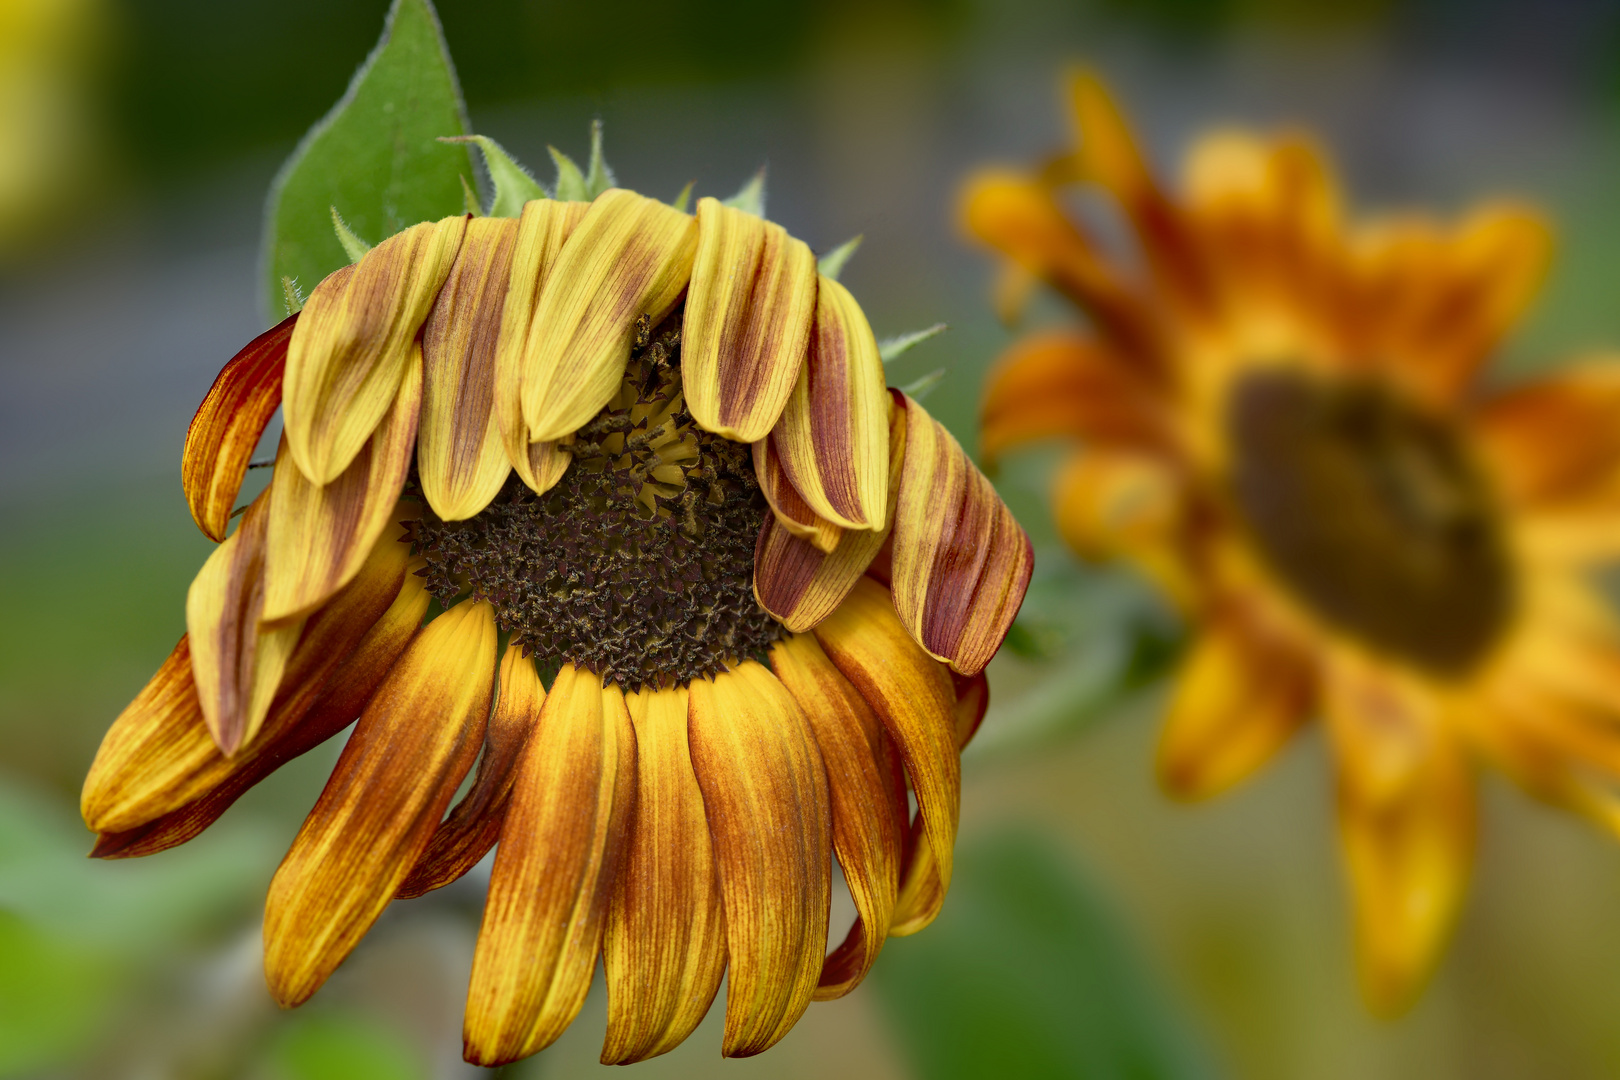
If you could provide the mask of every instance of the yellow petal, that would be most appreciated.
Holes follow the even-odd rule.
[[[893,529],[893,604],[906,628],[932,655],[964,674],[977,674],[997,651],[1022,602],[1033,567],[1031,544],[987,479],[973,465],[952,436],[912,399],[894,392],[906,416],[907,433]]]
[[[825,951],[830,898],[830,813],[825,768],[802,710],[778,679],[755,661],[745,661],[732,671],[691,683],[688,700],[692,761],[702,793],[718,866],[730,960],[723,1055],[737,1057],[758,1054],[782,1038],[807,1008],[816,989]]]
[[[496,350],[519,224],[513,219],[484,217],[468,222],[464,241],[424,326],[422,338],[423,392],[417,454],[420,483],[427,502],[442,520],[468,519],[483,509],[499,491],[510,470],[495,413],[495,370]]]
[[[357,265],[339,270],[318,285],[301,312],[288,349],[283,408],[286,434],[293,461],[314,485],[330,484],[348,468],[389,412],[415,358],[415,340],[452,265],[461,242],[467,219],[459,217],[415,225],[375,246]]]
[[[349,953],[385,908],[415,863],[478,752],[489,705],[498,635],[489,605],[465,601],[421,629],[364,710],[326,786],[272,880],[264,911],[265,975],[273,996],[285,1008],[305,1002]]]
[[[687,407],[699,426],[741,443],[763,438],[776,423],[801,372],[817,298],[816,262],[809,248],[780,226],[711,198],[702,198],[697,207],[698,241],[682,328],[682,380]]]
[[[410,467],[421,397],[421,367],[419,350],[414,353],[390,415],[339,478],[324,486],[312,485],[290,458],[289,440],[284,436],[272,482],[267,542],[264,622],[279,622],[300,617],[321,604],[354,576],[370,550],[391,524]]]
[[[590,203],[543,199],[527,202],[520,217],[496,350],[495,415],[509,463],[532,489],[541,494],[557,482],[570,459],[554,442],[533,443],[523,417],[522,390],[530,359],[538,356],[539,339],[532,337],[534,321],[543,285],[564,244],[590,208]]]
[[[799,704],[809,722],[826,767],[831,802],[833,845],[859,916],[844,942],[825,959],[815,998],[822,1001],[845,995],[862,981],[883,946],[893,914],[908,823],[907,790],[899,759],[880,720],[857,690],[840,674],[811,635],[795,635],[778,642],[771,650],[771,667]]]
[[[473,963],[464,1030],[465,1058],[489,1067],[531,1055],[553,1042],[576,1016],[587,992],[598,953],[614,876],[626,840],[635,784],[635,737],[624,699],[616,684],[603,688],[597,675],[566,665],[557,676],[526,750],[502,830]]]
[[[843,534],[841,527],[817,514],[788,478],[772,439],[768,437],[754,442],[750,448],[756,477],[772,511],[777,527],[792,536],[802,538],[824,555],[836,549]]]
[[[195,521],[205,534],[217,542],[225,539],[230,516],[253,452],[269,420],[281,403],[283,377],[288,345],[299,315],[295,314],[251,341],[223,367],[189,426],[182,457],[182,484]]]
[[[690,1035],[710,1008],[726,966],[724,918],[703,799],[692,765],[688,737],[688,692],[681,687],[627,694],[637,747],[636,804],[624,860],[616,877],[603,948],[603,964],[608,990],[607,1033],[601,1057],[603,1064],[627,1064],[668,1052]]]
[[[521,378],[522,411],[530,442],[555,441],[573,433],[608,402],[622,380],[638,319],[645,314],[656,324],[673,307],[687,283],[698,238],[695,220],[657,201],[620,189],[610,189],[597,198],[563,245],[542,286],[527,343]]]

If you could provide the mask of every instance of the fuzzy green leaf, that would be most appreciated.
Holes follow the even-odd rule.
[[[818,272],[822,275],[834,280],[838,279],[843,269],[859,247],[864,239],[863,235],[856,236],[823,255],[818,259]]]
[[[559,200],[568,201],[588,201],[585,177],[572,159],[554,147],[548,145],[548,151],[557,169],[557,178],[554,188],[554,197]]]
[[[761,218],[765,218],[765,188],[766,170],[763,166],[736,194],[722,201],[723,205],[741,210]]]
[[[465,142],[475,144],[483,155],[486,167],[495,188],[494,197],[488,211],[488,216],[514,218],[521,216],[523,205],[529,201],[548,197],[543,188],[527,169],[518,162],[494,140],[480,134],[461,137],[442,138],[441,142]]]
[[[945,331],[949,327],[944,323],[937,323],[925,329],[907,333],[888,338],[879,343],[880,358],[886,364],[897,358],[917,345]]]
[[[331,210],[333,229],[351,264],[359,262],[373,246],[359,237],[342,217],[334,205]]]
[[[268,200],[264,261],[268,314],[283,309],[282,277],[290,277],[305,294],[350,259],[332,228],[331,209],[335,207],[358,234],[382,240],[413,224],[463,213],[462,178],[472,170],[468,149],[437,142],[439,136],[465,134],[467,126],[460,90],[431,0],[394,0],[379,43],[357,72],[343,97],[307,134],[277,176]]]

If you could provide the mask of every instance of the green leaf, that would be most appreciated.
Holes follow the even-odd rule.
[[[589,201],[585,178],[575,162],[565,154],[553,147],[548,145],[548,151],[557,169],[557,178],[554,189],[554,197],[559,200],[568,201]]]
[[[837,281],[846,264],[863,242],[864,235],[857,235],[836,248],[821,256],[818,261],[818,273]]]
[[[886,364],[923,342],[932,338],[945,331],[949,327],[944,323],[937,323],[925,329],[899,335],[885,340],[879,343],[880,358]]]
[[[477,145],[483,156],[486,167],[495,188],[495,194],[488,211],[488,216],[514,218],[521,216],[523,205],[529,201],[547,198],[546,192],[527,169],[518,162],[493,139],[479,135],[440,138],[441,142],[464,142]]]
[[[734,195],[722,201],[723,205],[741,210],[759,217],[765,217],[765,189],[766,169],[763,167]]]
[[[1184,1022],[1156,987],[1118,918],[1068,856],[1047,839],[1022,830],[1006,830],[959,848],[950,896],[938,921],[918,936],[890,940],[873,975],[922,1080],[976,1080],[983,1077],[1126,1078],[1137,1080],[1202,1080],[1213,1075],[1207,1056],[1193,1041]]]
[[[334,206],[331,211],[333,229],[351,264],[359,262],[373,246],[356,235]]]
[[[935,390],[947,374],[947,369],[942,367],[934,370],[916,379],[900,388],[905,394],[914,400],[921,401]]]
[[[599,117],[592,122],[592,144],[588,170],[584,180],[587,198],[592,199],[614,186],[616,182],[612,171],[605,162],[603,154],[603,123]]]
[[[330,208],[336,207],[357,234],[382,240],[417,222],[438,219],[463,212],[462,175],[472,172],[469,151],[437,142],[439,136],[465,134],[467,127],[461,94],[435,11],[428,0],[394,0],[380,41],[354,77],[342,99],[307,134],[277,176],[268,200],[264,262],[268,313],[283,309],[282,277],[290,277],[305,294],[349,259],[331,227]]]

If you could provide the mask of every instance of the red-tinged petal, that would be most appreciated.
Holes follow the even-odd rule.
[[[421,398],[421,365],[419,349],[406,369],[393,410],[341,476],[323,487],[311,483],[290,458],[288,438],[283,439],[272,484],[267,541],[265,600],[262,617],[265,622],[280,622],[306,615],[350,581],[392,520],[410,468]]]
[[[417,451],[418,468],[423,495],[442,520],[464,520],[480,512],[498,493],[510,470],[495,413],[495,374],[496,350],[519,224],[515,219],[487,217],[470,220],[457,258],[424,325],[422,334],[423,392]]]
[[[723,1054],[732,1058],[760,1053],[782,1038],[807,1008],[815,992],[824,957],[830,901],[830,815],[826,773],[812,733],[799,705],[778,679],[755,661],[745,661],[732,671],[692,683],[689,690],[691,752],[717,860],[730,959]]]
[[[338,966],[382,912],[418,858],[478,752],[489,707],[497,640],[493,613],[487,604],[469,602],[458,605],[420,630],[366,706],[326,786],[273,878],[266,902],[264,926],[266,978],[273,996],[286,1008],[305,1002]]]
[[[989,706],[989,691],[988,680],[983,672],[973,676],[965,676],[953,671],[951,674],[956,693],[955,720],[956,735],[959,751],[967,746],[980,728]]]
[[[1479,451],[1503,495],[1514,504],[1539,508],[1577,505],[1594,495],[1609,496],[1620,474],[1620,365],[1611,358],[1564,369],[1551,377],[1499,394],[1483,403],[1471,419],[1472,434],[1478,439]]]
[[[438,826],[421,858],[395,896],[400,899],[413,898],[457,880],[479,862],[496,844],[506,813],[525,745],[539,717],[546,695],[534,663],[520,645],[509,645],[501,664],[496,703],[486,728],[483,753],[470,789],[445,820]]]
[[[875,961],[887,936],[898,890],[908,819],[907,789],[899,758],[880,720],[854,686],[834,666],[811,635],[795,635],[778,642],[771,651],[771,668],[797,701],[808,720],[826,768],[831,804],[833,846],[859,915],[844,942],[825,959],[815,996],[818,1001],[841,997],[859,985]]]
[[[289,343],[299,314],[294,314],[249,342],[220,372],[188,428],[182,459],[182,485],[194,519],[203,533],[217,542],[225,539],[231,513],[253,453],[271,416],[281,404],[283,377]]]
[[[706,1014],[718,990],[726,964],[724,915],[703,797],[692,765],[688,734],[688,692],[682,687],[632,693],[626,697],[635,730],[637,754],[635,808],[624,861],[617,873],[603,947],[603,964],[608,990],[608,1024],[601,1059],[604,1064],[627,1064],[668,1052],[689,1036]]]
[[[519,221],[496,349],[494,405],[496,421],[509,462],[530,488],[541,494],[555,484],[571,459],[555,442],[532,443],[522,409],[523,384],[530,360],[538,355],[539,341],[532,337],[536,312],[542,288],[563,246],[590,208],[590,203],[541,199],[526,203]]]
[[[392,409],[411,368],[417,366],[415,341],[461,245],[467,218],[461,216],[415,225],[375,246],[359,263],[335,272],[316,287],[300,315],[288,349],[283,408],[287,442],[296,467],[316,486],[331,484],[347,471]]]
[[[636,740],[625,701],[616,684],[603,688],[597,675],[566,665],[558,675],[544,703],[537,728],[528,743],[501,834],[474,959],[464,1029],[465,1058],[471,1062],[491,1067],[531,1055],[553,1042],[575,1017],[586,996],[599,949],[614,879],[626,841],[636,782]]]
[[[697,244],[682,328],[682,377],[686,403],[695,421],[704,428],[738,442],[752,442],[764,437],[776,423],[800,374],[817,300],[816,260],[807,245],[791,236],[780,226],[711,198],[702,198],[697,207]]]
[[[210,826],[241,796],[287,762],[315,748],[353,723],[418,629],[431,601],[422,578],[405,570],[406,545],[387,543],[398,557],[377,559],[326,607],[310,618],[260,738],[232,759],[220,754],[200,721],[186,730],[185,737],[194,749],[188,770],[175,782],[176,789],[191,792],[190,800],[142,819],[140,824],[102,833],[91,855],[100,858],[128,858],[153,854],[189,841]]]
[[[655,325],[670,311],[687,285],[698,237],[695,220],[657,201],[622,189],[611,189],[600,195],[566,240],[542,286],[526,346],[521,378],[522,412],[531,442],[555,441],[572,434],[607,403],[621,383],[639,317],[647,315]]]
[[[765,438],[752,443],[751,451],[755,474],[780,529],[790,535],[801,538],[822,553],[830,553],[838,546],[844,531],[840,526],[820,516],[812,509],[789,479],[771,439]]]
[[[987,479],[975,468],[952,436],[914,401],[896,390],[896,399],[906,414],[907,434],[892,537],[894,606],[906,628],[934,656],[964,674],[977,674],[997,651],[1022,602],[1033,567],[1031,544]]]

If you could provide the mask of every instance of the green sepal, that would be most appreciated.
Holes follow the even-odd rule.
[[[762,167],[736,194],[722,201],[722,205],[738,209],[761,218],[765,218],[765,190],[766,168]]]
[[[556,148],[548,145],[548,151],[557,169],[557,178],[554,188],[554,198],[564,201],[588,201],[584,176],[574,161]]]
[[[478,134],[440,139],[445,142],[464,142],[476,145],[482,154],[496,192],[487,212],[489,217],[520,218],[524,203],[547,197],[544,189],[531,173],[518,162],[493,139]]]
[[[485,216],[481,208],[479,196],[464,173],[461,178],[465,213],[475,217]]]
[[[616,185],[616,179],[611,169],[605,162],[603,152],[603,122],[598,118],[592,121],[591,150],[588,169],[584,178],[586,197],[591,200]]]
[[[333,229],[351,264],[357,263],[370,251],[372,246],[357,235],[343,218],[334,205],[330,210]]]
[[[689,181],[671,204],[672,208],[683,213],[688,211],[694,187],[696,181]]]
[[[864,235],[856,236],[818,258],[818,273],[833,280],[838,280],[844,267],[863,242]]]
[[[298,313],[305,304],[305,297],[301,288],[296,280],[290,276],[283,275],[280,280],[283,304],[287,317]]]
[[[919,344],[936,336],[948,328],[946,323],[936,323],[931,327],[885,339],[879,343],[879,351],[882,361],[887,364]]]
[[[942,367],[928,373],[914,380],[901,388],[902,392],[914,400],[921,401],[934,391],[947,375],[947,369]]]

